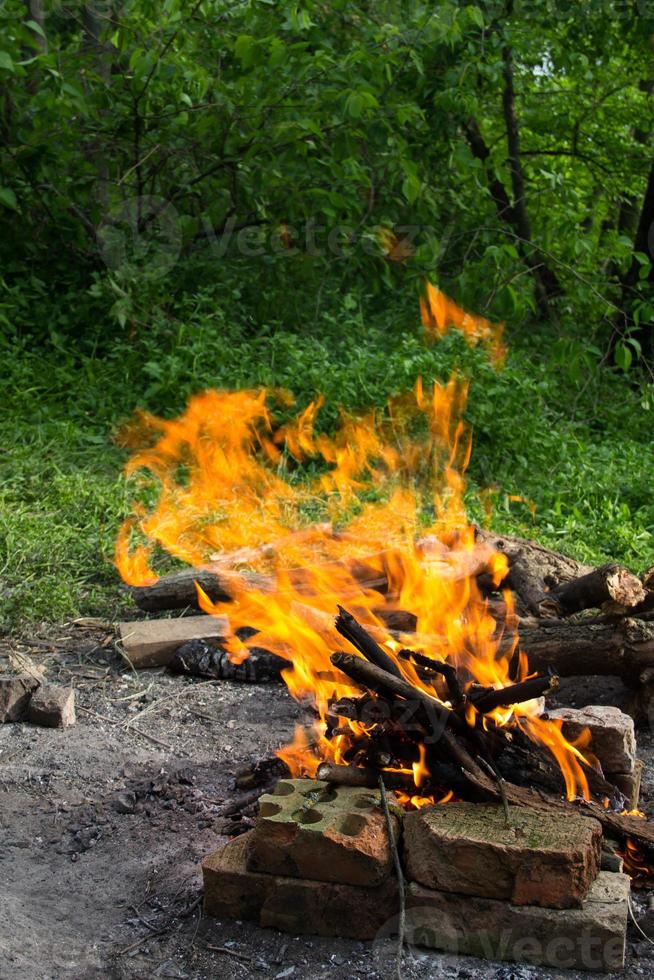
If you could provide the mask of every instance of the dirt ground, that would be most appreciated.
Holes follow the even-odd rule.
[[[83,620],[57,628],[45,627],[25,640],[4,639],[0,659],[22,652],[53,681],[73,684],[77,691],[78,724],[65,732],[12,723],[0,727],[0,977],[24,980],[174,978],[178,980],[262,976],[285,980],[393,977],[392,953],[362,942],[289,936],[244,923],[211,920],[202,916],[200,859],[226,841],[216,817],[221,804],[234,796],[233,773],[249,760],[270,753],[291,734],[298,709],[283,686],[206,682],[171,676],[161,669],[134,673],[119,655],[111,628],[95,621]],[[575,974],[424,952],[406,958],[405,978],[573,978]],[[557,696],[560,704],[621,702],[620,684],[565,682]],[[626,977],[654,976],[654,948],[631,926]],[[646,764],[641,805],[654,816],[654,740],[650,732],[639,733],[639,754]],[[654,937],[654,911],[647,912],[647,893],[634,894],[636,914]]]

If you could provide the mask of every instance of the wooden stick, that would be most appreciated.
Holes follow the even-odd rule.
[[[378,667],[358,657],[340,652],[331,655],[332,663],[358,684],[381,693],[402,698],[419,706],[422,719],[426,721],[433,736],[432,741],[441,742],[452,760],[463,768],[472,772],[478,772],[479,768],[468,752],[446,729],[448,724],[461,733],[466,729],[465,722],[443,704],[403,679],[387,673]]]
[[[366,659],[391,675],[401,678],[401,673],[395,662],[379,645],[358,621],[349,612],[339,605],[337,617],[335,623],[336,630],[356,648]]]
[[[549,693],[558,686],[559,678],[555,675],[533,677],[501,689],[495,689],[482,694],[478,698],[471,697],[471,702],[480,713],[487,713],[497,708],[526,702]]]
[[[459,706],[465,703],[465,697],[459,683],[456,669],[453,665],[446,662],[437,661],[422,654],[411,650],[403,649],[397,654],[401,659],[408,660],[424,668],[435,672],[445,677],[445,679],[452,702],[455,706]]]
[[[397,843],[386,794],[385,777],[380,773],[378,783],[381,796],[381,801],[386,823],[389,845],[392,853],[395,870],[398,881],[399,897],[398,942],[396,969],[398,980],[402,980],[402,962],[406,922],[406,888],[404,876],[398,850]]]
[[[363,767],[338,765],[333,763],[322,763],[318,768],[316,775],[318,780],[345,786],[368,788],[373,788],[377,787],[381,771],[370,766]],[[400,790],[413,793],[417,792],[413,775],[384,771],[383,776],[387,788],[394,790]]]

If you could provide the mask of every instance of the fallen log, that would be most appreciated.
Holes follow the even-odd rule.
[[[236,574],[225,570],[219,571],[191,568],[163,577],[153,584],[145,586],[130,586],[129,591],[137,606],[143,611],[150,612],[188,608],[198,609],[196,581],[213,602],[230,602],[233,593],[235,578],[253,588],[264,590],[272,587],[271,581],[263,576],[253,573]]]
[[[593,571],[592,567],[544,547],[535,542],[506,535],[499,535],[476,528],[476,539],[494,550],[506,554],[509,561],[508,577],[500,584],[502,588],[511,588],[527,610],[537,616],[541,614],[539,606],[545,594],[563,584],[579,578]]]
[[[610,612],[623,613],[639,605],[647,596],[640,579],[626,569],[614,563],[610,563],[602,566],[578,578],[562,584],[553,589],[540,601],[538,608],[541,616],[565,617],[586,609],[599,608],[610,602]]]
[[[578,676],[601,675],[621,677],[628,686],[634,687],[653,679],[646,672],[654,669],[654,618],[625,618],[604,617],[588,621],[577,622],[566,620],[529,620],[520,622],[517,635],[519,649],[526,654],[530,671],[561,676]],[[428,656],[447,658],[451,651],[445,636],[417,633],[411,638],[416,648]],[[496,635],[500,653],[509,654],[515,650],[516,631],[499,629]],[[408,637],[392,633],[394,639],[406,642]],[[402,656],[413,660],[412,650],[404,650]]]
[[[611,675],[620,677],[630,686],[637,687],[645,670],[654,667],[654,624],[634,619],[626,618],[612,622],[576,623],[561,621],[543,621],[537,626],[520,627],[519,632],[520,647],[527,656],[530,670],[542,673],[552,672],[560,676]],[[511,640],[507,637],[507,648]]]
[[[633,615],[644,615],[654,610],[654,566],[645,571],[641,577],[641,581],[644,592],[644,599],[631,611]]]

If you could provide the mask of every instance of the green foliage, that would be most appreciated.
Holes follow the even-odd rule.
[[[336,272],[347,289],[357,277],[379,296],[400,282],[407,288],[427,274],[454,288],[462,304],[525,325],[536,312],[529,256],[545,258],[560,280],[563,294],[551,307],[563,330],[587,322],[604,350],[623,276],[633,258],[635,222],[651,159],[652,95],[645,71],[654,23],[641,4],[598,2],[592,17],[584,4],[554,5],[545,0],[504,3],[345,2],[233,0],[132,0],[111,17],[112,5],[50,5],[42,26],[25,20],[24,0],[9,0],[0,7],[2,92],[0,99],[0,253],[8,285],[24,280],[25,266],[57,289],[93,290],[94,303],[75,304],[65,331],[82,336],[92,322],[134,331],[179,293],[200,264],[210,277],[219,263],[236,269],[250,261],[249,276],[281,277],[283,297]],[[498,179],[512,195],[506,138],[504,56],[511,49],[531,239],[520,240],[509,211],[500,219],[488,183]],[[411,229],[411,252],[394,268],[379,245],[378,228]],[[649,257],[637,251],[644,264],[634,303],[634,334],[653,317]],[[476,120],[489,154],[485,162],[471,150],[465,131],[470,118]],[[625,371],[641,352],[624,342],[616,350],[617,365]],[[43,335],[48,323],[21,320],[20,329]]]
[[[138,405],[169,416],[180,411],[190,393],[210,385],[236,387],[266,384],[291,388],[301,406],[322,391],[328,396],[322,424],[334,425],[339,403],[349,409],[384,403],[390,395],[409,389],[418,377],[444,380],[455,368],[472,378],[467,417],[475,432],[468,505],[474,518],[484,519],[477,490],[491,491],[495,528],[529,535],[587,560],[622,559],[637,569],[650,565],[654,540],[654,505],[651,497],[654,463],[649,451],[653,407],[643,407],[640,396],[607,371],[587,373],[581,388],[568,349],[543,357],[546,335],[533,338],[529,346],[514,345],[504,369],[495,371],[482,351],[468,349],[458,335],[449,335],[438,346],[426,347],[416,320],[413,297],[399,297],[392,307],[364,314],[364,298],[325,287],[320,313],[300,333],[272,323],[252,338],[246,310],[218,308],[216,289],[185,297],[172,318],[151,325],[148,333],[127,342],[119,338],[100,357],[69,342],[48,343],[37,351],[17,342],[3,350],[0,434],[0,520],[2,625],[6,628],[28,621],[80,614],[119,615],[118,580],[111,563],[116,529],[127,508],[127,489],[118,475],[123,456],[110,437]]]

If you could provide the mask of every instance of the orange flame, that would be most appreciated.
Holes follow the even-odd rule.
[[[357,765],[375,732],[375,718],[357,720],[339,716],[335,727],[331,705],[343,698],[359,698],[362,692],[332,665],[330,655],[345,644],[333,625],[337,605],[343,602],[388,653],[406,682],[447,704],[449,693],[440,681],[433,682],[400,651],[422,652],[456,667],[466,690],[472,683],[498,689],[508,686],[517,640],[499,633],[477,584],[477,573],[486,572],[499,587],[507,572],[507,558],[478,543],[464,510],[464,474],[470,457],[471,437],[462,419],[468,388],[458,377],[426,389],[420,381],[411,395],[394,399],[384,412],[372,411],[358,419],[344,413],[333,437],[318,430],[320,398],[289,419],[292,398],[280,391],[206,391],[192,397],[184,414],[168,422],[143,413],[139,416],[142,444],[126,468],[156,500],[149,510],[140,504],[118,533],[116,564],[129,584],[145,584],[157,579],[152,567],[157,548],[196,567],[215,568],[226,580],[233,601],[215,604],[198,586],[199,603],[204,612],[228,614],[232,634],[226,645],[233,660],[244,660],[251,646],[265,647],[289,661],[283,677],[293,697],[314,704],[318,720],[310,730],[299,729],[291,746],[280,753],[294,773],[314,775],[319,761]],[[538,718],[534,704],[511,705],[479,717],[469,702],[468,717],[473,724],[505,726],[518,723],[529,736],[548,748],[561,766],[568,796],[589,796],[581,751],[565,740],[557,723]],[[484,318],[469,317],[431,286],[422,312],[442,328],[451,320],[469,334],[488,341],[497,335]],[[410,774],[417,789],[430,783],[429,761],[422,745]],[[415,631],[393,630],[388,622],[406,610],[416,617]],[[407,806],[434,801],[434,792],[405,796]],[[299,464],[309,462],[315,476],[302,481]],[[235,633],[243,625],[258,631],[243,641]],[[519,656],[518,680],[528,675],[526,658]],[[507,634],[512,616],[511,599],[507,593]]]
[[[629,838],[627,838],[623,849],[617,851],[618,855],[623,858],[625,872],[631,877],[633,888],[650,889],[654,884],[654,869],[648,862],[642,850]],[[639,817],[645,815],[638,813]]]
[[[493,360],[499,364],[505,359],[506,351],[502,341],[504,325],[493,323],[484,317],[465,311],[433,284],[427,282],[425,296],[420,301],[422,323],[429,336],[441,337],[452,327],[458,329],[470,343],[482,342],[488,346]]]

